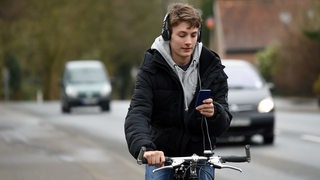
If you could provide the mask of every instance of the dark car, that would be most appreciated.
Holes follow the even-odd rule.
[[[66,62],[63,73],[61,83],[60,93],[61,101],[61,109],[63,113],[70,113],[72,107],[81,106],[100,106],[103,111],[109,111],[110,109],[111,93],[112,89],[110,81],[108,75],[107,71],[103,63],[98,60],[74,60]]]
[[[229,95],[228,97],[229,107],[233,117],[230,129],[217,141],[221,140],[232,139],[229,137],[244,137],[246,141],[250,141],[253,135],[262,135],[264,144],[272,144],[274,141],[275,118],[274,107],[274,103],[270,88],[270,84],[266,83],[253,65],[247,61],[241,60],[233,60],[223,59],[222,64],[226,66],[225,71],[228,76]]]

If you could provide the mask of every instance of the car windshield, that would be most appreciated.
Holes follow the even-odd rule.
[[[69,70],[67,74],[67,81],[74,84],[83,83],[94,83],[105,82],[106,80],[106,76],[104,71],[100,68],[74,68]]]
[[[230,65],[228,66],[226,66],[225,71],[229,78],[228,79],[228,85],[230,89],[246,89],[251,88],[249,89],[256,88],[260,88],[264,85],[263,84],[262,80],[254,69],[248,66],[243,66],[233,65],[235,66]]]

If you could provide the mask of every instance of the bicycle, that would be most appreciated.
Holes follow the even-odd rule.
[[[165,169],[174,169],[174,178],[177,180],[184,180],[188,172],[189,174],[188,179],[199,179],[197,171],[205,173],[209,179],[214,179],[214,174],[213,176],[201,168],[206,164],[209,164],[213,168],[218,169],[222,169],[226,168],[242,172],[240,168],[234,166],[228,165],[222,163],[231,162],[239,163],[242,162],[250,162],[251,160],[250,150],[250,146],[246,144],[245,149],[246,156],[218,156],[213,154],[215,153],[211,150],[204,150],[204,156],[198,156],[196,153],[190,156],[182,157],[166,157],[165,161],[167,165],[158,168],[153,170],[153,173]],[[142,147],[139,154],[137,161],[138,165],[147,164],[147,161],[143,157],[144,152],[146,151],[145,147]]]

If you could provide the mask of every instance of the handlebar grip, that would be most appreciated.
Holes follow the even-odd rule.
[[[140,151],[137,158],[137,164],[141,165],[144,164],[148,164],[148,163],[147,159],[143,157],[143,156],[146,151],[146,147],[142,146],[144,147],[141,147]],[[165,157],[165,162],[168,163],[172,163],[172,159],[169,157]]]
[[[146,161],[148,160],[143,157],[145,150],[146,152],[146,147],[142,146],[144,147],[141,147],[140,151],[137,158],[137,164],[142,165],[143,164],[147,164],[148,162]]]
[[[245,156],[223,156],[221,157],[220,157],[222,162],[224,163],[227,162],[247,162],[248,160],[249,159]]]
[[[246,145],[245,148],[245,150],[246,156],[224,156],[220,157],[220,158],[223,163],[228,162],[250,162],[251,160],[250,149],[250,145]]]

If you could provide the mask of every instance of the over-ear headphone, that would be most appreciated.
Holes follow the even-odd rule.
[[[167,13],[164,18],[163,23],[162,30],[161,34],[164,40],[167,41],[171,39],[171,31],[168,26],[169,20],[169,13]],[[197,42],[201,42],[201,33],[202,29],[200,25],[198,32],[198,35]]]
[[[167,41],[171,39],[171,35],[170,31],[168,27],[169,15],[169,13],[167,13],[164,18],[163,20],[162,33],[161,33],[164,40]]]

